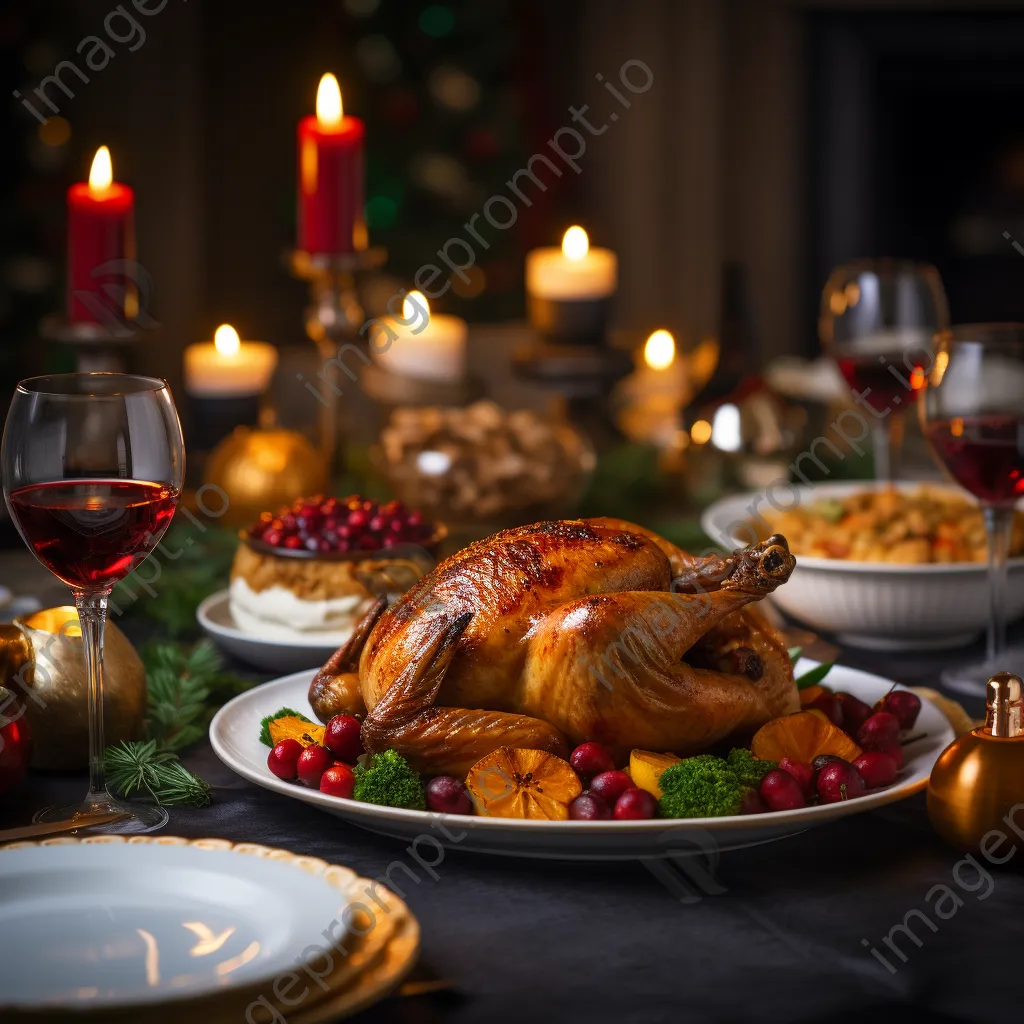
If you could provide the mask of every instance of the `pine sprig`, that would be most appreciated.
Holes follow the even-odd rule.
[[[211,801],[211,788],[205,781],[189,772],[172,752],[158,750],[156,740],[127,742],[123,741],[116,746],[107,747],[104,754],[104,767],[109,785],[125,797],[140,793],[148,794],[156,803],[166,806],[188,805],[205,808]]]

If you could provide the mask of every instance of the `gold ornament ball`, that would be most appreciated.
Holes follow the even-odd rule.
[[[300,497],[322,492],[326,485],[326,472],[323,458],[309,440],[299,433],[280,429],[252,429],[238,426],[210,455],[205,472],[205,483],[220,486],[227,493],[228,507],[221,520],[224,525],[239,527],[250,525],[263,511],[271,511]]]
[[[78,614],[74,607],[68,606],[39,611],[0,628],[0,662],[3,674],[0,682],[25,706],[32,738],[31,767],[46,770],[76,770],[88,767],[88,676]],[[115,623],[107,621],[104,644],[104,710],[105,738],[107,745],[140,737],[146,709],[147,689],[144,667],[133,645]]]

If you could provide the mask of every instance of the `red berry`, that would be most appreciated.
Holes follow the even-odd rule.
[[[353,529],[362,529],[367,525],[369,518],[364,510],[360,508],[357,508],[350,512],[347,518],[348,525]]]
[[[851,737],[855,735],[863,723],[872,713],[871,707],[851,694],[844,692],[837,692],[836,696],[839,700],[842,708],[843,718],[843,728]]]
[[[835,755],[824,754],[815,757],[812,763],[812,768],[815,774],[824,768],[828,764],[834,762],[846,764],[850,763]]]
[[[907,690],[893,690],[882,699],[875,707],[875,711],[883,711],[893,714],[897,719],[902,730],[912,729],[918,717],[922,706],[920,698],[915,694]]]
[[[600,773],[591,779],[589,790],[604,799],[609,805],[613,805],[621,794],[634,787],[633,781],[623,770],[611,770]]]
[[[297,535],[289,535],[284,538],[284,547],[287,549],[298,549],[303,543]]]
[[[291,513],[286,513],[281,518],[282,528],[287,532],[294,531],[297,527],[297,518]]]
[[[414,527],[420,527],[423,523],[422,512],[418,510],[411,510],[407,516],[407,524]]]
[[[904,766],[904,757],[902,745],[898,742],[893,744],[888,745],[878,748],[880,752],[892,758],[895,763],[898,771]]]
[[[466,785],[460,780],[451,776],[437,776],[429,781],[426,787],[426,802],[430,810],[441,813],[468,815],[472,813],[472,804]]]
[[[380,546],[380,542],[369,533],[361,535],[356,545],[356,549],[368,551],[379,550]]]
[[[368,529],[375,533],[382,533],[388,528],[389,524],[385,518],[379,515],[377,515],[370,519],[368,525]]]
[[[894,780],[898,769],[896,762],[890,754],[874,750],[867,750],[854,760],[853,765],[860,773],[867,787],[873,788],[890,785]]]
[[[296,768],[299,780],[305,785],[314,789],[319,788],[320,782],[324,772],[332,765],[333,760],[326,748],[317,744],[313,744],[305,748],[298,757]]]
[[[361,724],[357,718],[347,714],[340,714],[335,716],[327,723],[323,744],[335,758],[346,763],[353,764],[364,751],[361,735]]]
[[[269,528],[263,535],[262,540],[267,544],[275,547],[280,546],[283,538],[282,532],[278,529]]]
[[[601,744],[594,742],[586,742],[576,747],[570,756],[570,763],[572,767],[578,774],[588,777],[592,777],[615,769],[614,761],[607,749]]]
[[[593,793],[587,792],[576,797],[569,805],[569,817],[573,820],[606,820],[612,818],[612,812],[607,803],[599,796]]]
[[[900,724],[895,715],[884,711],[876,712],[866,719],[857,732],[856,739],[858,745],[865,749],[883,749],[899,743]]]
[[[799,785],[805,796],[810,796],[814,794],[814,777],[815,773],[813,767],[809,764],[786,757],[779,762],[778,768],[792,775]]]
[[[819,771],[817,777],[817,792],[823,803],[832,803],[861,797],[865,791],[865,783],[858,770],[851,764],[844,762],[831,762]]]
[[[295,780],[297,773],[297,761],[303,750],[302,744],[294,738],[289,738],[281,741],[273,747],[268,756],[268,768],[277,777],[286,780]]]
[[[738,813],[742,815],[747,814],[766,813],[769,809],[762,800],[757,791],[753,790],[746,790],[741,797]]]
[[[615,820],[637,820],[653,818],[656,812],[657,806],[654,796],[647,791],[636,787],[631,787],[622,792],[615,802],[613,816]]]
[[[814,700],[805,705],[805,709],[816,709],[823,712],[833,725],[842,729],[843,723],[843,710],[842,705],[836,694],[826,690]]]
[[[762,779],[759,789],[759,795],[769,809],[776,811],[792,810],[806,806],[806,802],[801,785],[790,772],[780,769],[776,769],[767,773]]]
[[[326,794],[347,799],[351,797],[354,789],[355,777],[351,768],[347,765],[335,764],[322,773],[319,785],[320,791]]]

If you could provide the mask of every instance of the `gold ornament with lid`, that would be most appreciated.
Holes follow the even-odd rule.
[[[966,853],[982,847],[984,837],[992,830],[1005,831],[1011,809],[1024,802],[1024,724],[1021,719],[1024,708],[1024,685],[1018,676],[1005,672],[994,675],[986,686],[987,715],[983,726],[961,736],[942,752],[932,770],[927,793],[928,812],[935,830],[950,844]]]

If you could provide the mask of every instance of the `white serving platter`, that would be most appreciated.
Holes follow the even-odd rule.
[[[905,747],[905,764],[894,785],[848,802],[814,806],[798,810],[715,818],[632,821],[558,822],[440,814],[431,812],[390,808],[327,795],[277,778],[267,768],[268,747],[259,740],[261,719],[287,705],[315,720],[306,696],[314,671],[304,671],[264,684],[233,699],[218,712],[210,726],[211,744],[222,761],[240,775],[255,784],[310,805],[360,827],[409,842],[427,836],[451,848],[515,856],[574,859],[620,859],[673,857],[739,848],[783,838],[850,815],[866,812],[923,790],[939,753],[955,738],[947,718],[926,700],[912,734],[914,741]],[[887,693],[894,683],[881,677],[836,665],[826,680],[830,688],[849,692],[871,705]],[[798,675],[818,664],[803,658],[797,667]]]

